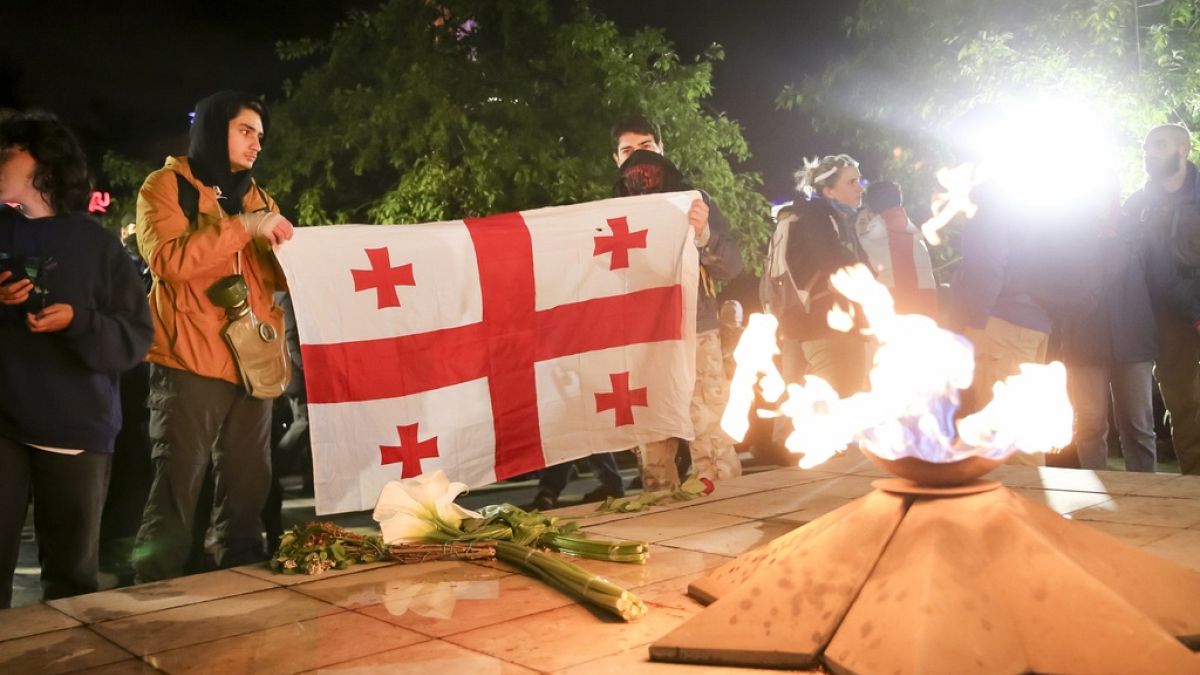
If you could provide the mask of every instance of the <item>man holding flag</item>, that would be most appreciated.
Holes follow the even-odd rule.
[[[698,192],[637,197],[425,225],[305,227],[278,253],[296,308],[308,387],[317,508],[319,514],[370,508],[385,482],[442,469],[453,479],[478,486],[591,454],[618,450],[665,438],[693,436],[689,408],[695,376],[695,311],[699,253],[688,217]]]
[[[720,422],[729,394],[721,350],[715,281],[730,281],[743,271],[740,249],[723,214],[709,195],[703,192],[689,207],[688,221],[693,230],[700,263],[696,321],[696,378],[689,411],[696,435],[691,444],[691,457],[696,477],[712,480],[741,476],[741,466],[732,440],[720,429]],[[643,117],[630,117],[617,122],[612,129],[613,158],[622,172],[614,191],[620,196],[650,194],[692,189],[672,162],[664,157],[664,148],[658,127]],[[675,461],[679,438],[666,438],[639,447],[644,488],[649,491],[676,489],[680,479]]]

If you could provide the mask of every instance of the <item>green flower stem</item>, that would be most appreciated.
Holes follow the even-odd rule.
[[[499,541],[495,543],[497,558],[533,574],[570,595],[628,621],[639,618],[646,613],[645,605],[631,593],[607,580],[566,561],[541,551],[507,541]]]
[[[568,554],[592,559],[631,563],[644,564],[649,556],[648,547],[644,542],[594,540],[586,538],[567,535],[557,535],[543,542],[549,548]]]

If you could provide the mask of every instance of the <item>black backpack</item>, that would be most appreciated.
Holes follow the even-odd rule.
[[[194,224],[198,215],[198,211],[199,191],[183,175],[177,172],[173,172],[177,180],[178,190],[178,202],[181,209],[190,224]]]

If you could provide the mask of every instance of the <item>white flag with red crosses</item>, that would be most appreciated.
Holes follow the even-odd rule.
[[[451,222],[416,225],[348,225],[302,228],[276,254],[287,275],[299,329],[308,396],[317,514],[372,509],[385,482],[442,469],[452,479],[476,487],[593,453],[623,450],[640,443],[671,437],[692,438],[689,405],[695,377],[694,337],[698,258],[686,215],[696,191],[616,199]]]

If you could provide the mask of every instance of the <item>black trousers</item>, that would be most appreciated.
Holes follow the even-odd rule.
[[[153,581],[181,576],[191,552],[194,518],[208,463],[212,461],[214,480],[212,520],[214,558],[219,567],[231,567],[264,559],[260,514],[270,486],[271,475],[269,445],[271,402],[250,397],[240,385],[152,364],[150,375],[150,433],[155,474],[135,546],[134,567],[138,581]]]
[[[45,599],[53,599],[97,591],[99,526],[109,479],[112,454],[86,452],[76,455],[67,455],[33,448],[8,438],[0,437],[0,609],[11,606],[12,583],[20,548],[20,538],[31,493],[33,498],[35,531],[41,568],[41,582]]]

